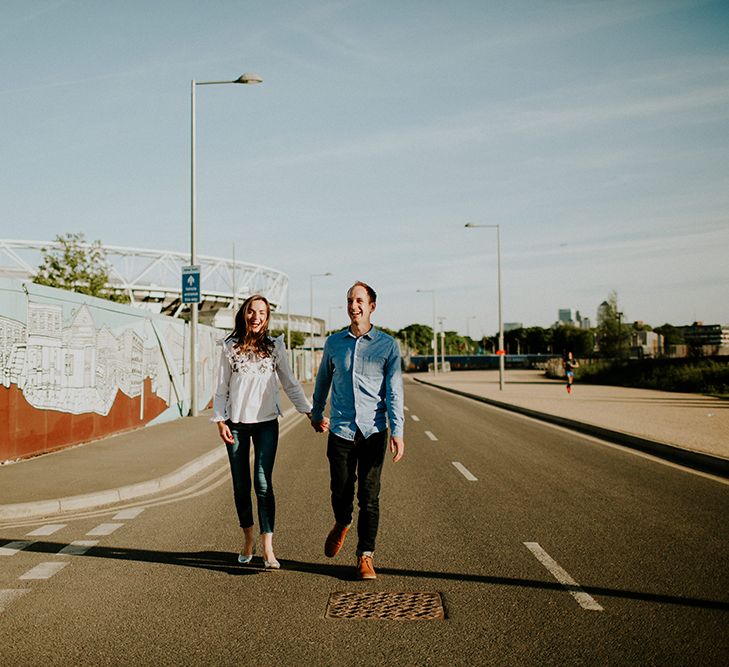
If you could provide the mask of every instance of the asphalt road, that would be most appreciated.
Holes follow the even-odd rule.
[[[351,534],[338,558],[326,559],[322,542],[331,524],[325,442],[298,416],[284,427],[276,466],[277,516],[276,550],[283,569],[275,573],[236,565],[239,536],[226,467],[211,468],[184,487],[138,503],[41,522],[0,526],[0,663],[6,665],[321,665],[728,664],[729,655],[729,484],[654,459],[410,382],[406,387],[406,458],[384,468],[376,581],[360,582],[352,578],[356,541]],[[438,592],[443,598],[446,620],[331,619],[325,616],[330,595],[339,592]],[[75,554],[58,554],[76,541]]]

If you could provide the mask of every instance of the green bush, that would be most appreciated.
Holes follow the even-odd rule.
[[[602,384],[680,392],[722,394],[729,394],[729,362],[712,359],[693,360],[683,359],[650,359],[646,360],[612,361],[602,361],[579,367],[576,371],[576,379],[586,383]]]

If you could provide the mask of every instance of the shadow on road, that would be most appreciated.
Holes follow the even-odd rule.
[[[564,586],[556,582],[528,579],[453,572],[446,572],[378,567],[379,574],[406,578],[471,582],[495,586],[511,586],[530,589],[563,591],[567,590],[584,591],[592,595],[715,610],[729,611],[729,602],[723,601],[584,585],[580,587]],[[238,565],[237,553],[214,551],[179,552],[159,551],[119,547],[106,547],[94,546],[82,555],[60,556],[66,558],[101,558],[198,568],[221,572],[234,576],[255,575],[265,573],[270,576],[269,571],[264,570],[261,559],[256,557],[250,565]],[[307,562],[280,558],[281,570],[324,576],[345,581],[354,581],[354,567],[334,564]],[[26,546],[24,551],[56,555],[68,544],[38,541]],[[12,541],[0,537],[0,546]]]

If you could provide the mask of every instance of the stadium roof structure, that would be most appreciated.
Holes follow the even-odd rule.
[[[189,254],[176,252],[102,245],[110,270],[109,288],[125,293],[130,297],[132,305],[177,317],[186,305],[182,305],[182,267],[189,265]],[[262,294],[270,301],[273,308],[280,308],[288,288],[288,275],[272,268],[237,260],[199,255],[197,259],[201,272],[201,300],[199,308],[201,313],[230,308],[236,300],[241,301],[251,294]],[[57,241],[44,242],[0,239],[0,276],[30,281],[42,262],[43,250],[60,250],[64,245]],[[80,242],[81,247],[91,248],[93,244]]]

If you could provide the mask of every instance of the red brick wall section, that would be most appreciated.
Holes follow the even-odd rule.
[[[76,415],[53,410],[41,410],[30,406],[14,384],[7,388],[0,386],[0,461],[25,458],[101,438],[110,434],[141,427],[168,409],[168,404],[152,392],[151,380],[145,378],[144,397],[144,419],[140,420],[140,397],[131,398],[119,391],[108,415],[104,416],[93,413]]]

